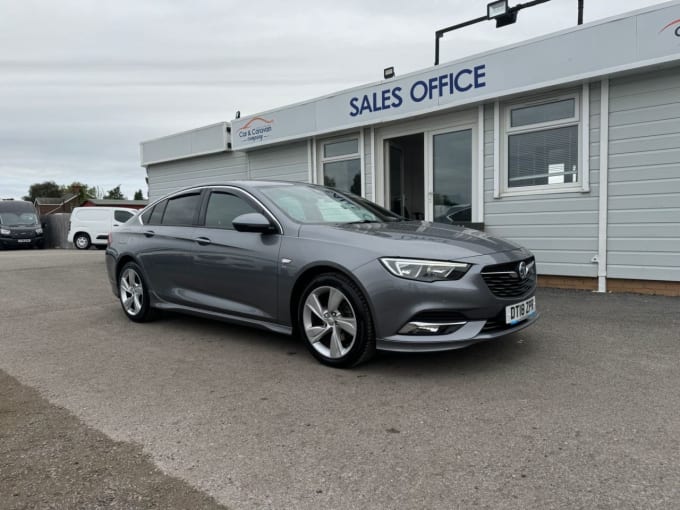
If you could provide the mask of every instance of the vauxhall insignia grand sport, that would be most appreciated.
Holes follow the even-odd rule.
[[[362,198],[320,186],[287,182],[243,181],[185,189],[154,202],[110,235],[106,256],[108,277],[127,317],[136,323],[151,320],[159,310],[177,311],[264,328],[281,333],[298,335],[318,361],[334,367],[350,367],[369,359],[376,350],[415,352],[451,350],[513,333],[533,323],[538,317],[535,304],[536,270],[533,254],[521,246],[471,229],[422,221],[409,221]]]

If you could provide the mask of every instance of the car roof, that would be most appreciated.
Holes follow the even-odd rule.
[[[0,211],[5,212],[36,212],[35,208],[31,202],[23,201],[6,200],[2,200],[0,203]]]

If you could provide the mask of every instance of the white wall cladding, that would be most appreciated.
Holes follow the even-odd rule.
[[[198,157],[151,165],[147,169],[150,199],[154,200],[174,191],[195,185],[215,183],[231,180],[246,179],[271,179],[275,180],[308,181],[308,155],[307,142],[306,141],[250,152],[226,152],[218,154]]]
[[[493,137],[493,104],[486,104],[484,112],[484,165],[485,229],[489,233],[513,240],[527,247],[536,255],[538,274],[597,277],[597,265],[592,262],[592,257],[598,254],[599,130],[600,89],[598,82],[590,85],[590,191],[585,193],[580,192],[501,197],[494,200]]]
[[[610,80],[609,152],[608,255],[608,277],[680,281],[680,69],[676,68]]]
[[[218,123],[144,142],[140,143],[140,152],[141,164],[144,166],[157,163],[178,160],[176,159],[195,157],[201,155],[223,152],[227,150],[230,139],[227,122]]]
[[[163,196],[168,193],[199,184],[206,184],[235,179],[244,179],[248,177],[247,170],[247,157],[245,152],[226,152],[217,154],[157,164],[147,167],[147,174],[149,181],[149,197],[151,201]]]
[[[309,175],[308,160],[309,154],[307,140],[299,142],[289,143],[284,145],[247,152],[247,158],[249,170],[248,178],[260,180],[280,180],[309,182]]]

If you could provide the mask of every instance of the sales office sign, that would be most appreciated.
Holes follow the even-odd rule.
[[[407,101],[416,104],[456,94],[463,94],[471,90],[486,87],[486,64],[481,64],[471,68],[465,67],[456,71],[436,75],[428,78],[415,80],[411,85],[406,87],[402,86],[387,87],[366,94],[353,96],[349,100],[349,117],[361,117],[367,114],[392,109],[400,109]]]
[[[327,97],[247,118],[232,120],[232,128],[234,149],[247,148],[294,138],[300,135],[365,124],[387,118],[408,114],[453,101],[464,101],[464,97],[483,90],[487,85],[487,64],[482,63],[475,65],[450,68],[443,67],[424,75],[419,75]]]

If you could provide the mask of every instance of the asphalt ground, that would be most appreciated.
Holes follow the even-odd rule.
[[[1,377],[0,403],[37,399],[50,409],[49,426],[37,432],[30,418],[18,433],[5,407],[1,407],[0,436],[47,453],[34,461],[0,447],[0,507],[13,496],[18,473],[22,473],[20,491],[33,491],[30,508],[50,508],[50,484],[36,481],[47,472],[64,491],[88,497],[76,475],[61,477],[56,456],[50,469],[50,452],[67,429],[79,428],[115,445],[115,455],[92,455],[88,469],[95,469],[98,456],[113,499],[129,503],[128,508],[147,508],[155,494],[133,468],[132,454],[168,476],[161,481],[188,497],[211,497],[230,508],[391,508],[541,508],[680,508],[680,299],[539,289],[536,304],[543,317],[537,324],[508,338],[446,353],[423,355],[384,354],[354,370],[334,370],[318,364],[297,339],[207,320],[174,315],[149,324],[133,324],[124,317],[106,279],[103,251],[0,251],[0,368],[24,386]],[[83,433],[73,433],[72,450],[85,455],[97,451]],[[158,500],[158,508],[187,508],[189,503]],[[190,486],[202,492],[190,496]]]

